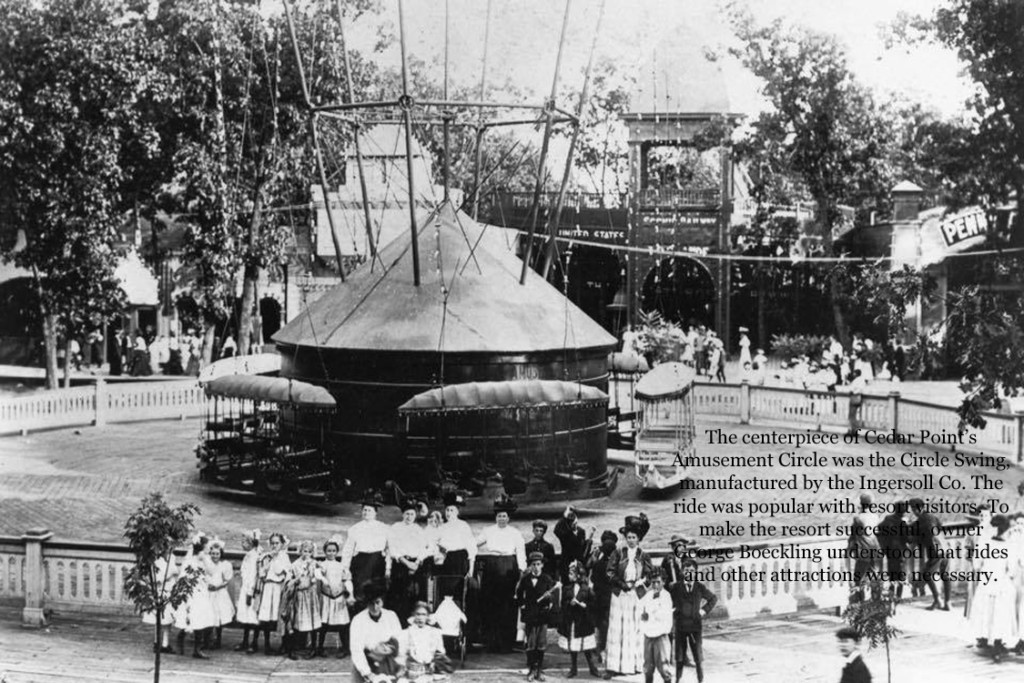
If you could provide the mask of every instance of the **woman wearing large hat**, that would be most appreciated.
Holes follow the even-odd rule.
[[[515,511],[517,504],[506,494],[501,494],[494,501],[495,525],[484,528],[478,539],[478,545],[483,547],[486,554],[481,554],[479,561],[481,565],[481,609],[488,617],[482,624],[487,644],[494,652],[511,652],[515,641],[517,616],[513,599],[520,573],[526,569],[525,541],[521,533],[509,525],[510,514]]]
[[[386,570],[385,553],[388,529],[387,525],[377,520],[377,510],[384,504],[380,492],[369,490],[364,496],[361,506],[361,521],[352,526],[342,550],[341,562],[343,567],[349,571],[352,578],[357,611],[365,606],[364,592],[366,585],[372,581],[384,582]]]
[[[616,550],[609,559],[607,566],[607,575],[612,589],[606,647],[606,679],[613,673],[629,675],[643,671],[644,657],[643,647],[644,639],[640,628],[639,601],[654,570],[651,560],[639,545],[651,526],[642,512],[639,516],[628,516],[619,532],[626,540],[626,545]]]

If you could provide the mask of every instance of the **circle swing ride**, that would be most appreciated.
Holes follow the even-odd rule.
[[[274,496],[326,502],[353,499],[369,487],[390,489],[397,498],[439,499],[457,492],[489,514],[495,498],[511,493],[526,503],[606,496],[616,484],[617,469],[607,463],[609,354],[618,342],[546,280],[551,267],[562,267],[556,236],[603,13],[603,2],[576,113],[555,106],[571,0],[566,0],[550,96],[542,105],[486,102],[487,44],[491,16],[489,0],[479,100],[458,102],[448,98],[448,28],[446,3],[444,96],[439,100],[417,100],[409,89],[403,1],[398,1],[402,69],[401,94],[389,101],[355,102],[343,30],[340,34],[349,102],[317,104],[310,100],[289,2],[283,3],[307,108],[310,136],[325,206],[328,182],[318,130],[321,117],[349,126],[359,174],[369,259],[345,276],[333,213],[326,211],[342,280],[272,336],[282,363],[279,375],[247,393],[245,377],[223,378],[206,386],[217,412],[223,399],[241,401],[247,408],[214,415],[198,451],[205,479]],[[462,211],[469,205],[477,216],[481,187],[493,172],[483,169],[481,145],[489,128],[516,125],[544,126],[530,224],[521,259],[509,250],[502,237]],[[360,139],[371,122],[400,120],[405,142],[409,230],[378,249],[367,191]],[[419,125],[444,127],[443,198],[423,208],[414,186],[413,120]],[[554,209],[548,214],[546,239],[534,260],[544,170],[554,125],[572,124],[569,152]],[[477,142],[473,184],[467,201],[458,207],[449,191],[448,143],[453,126],[473,129]],[[533,112],[533,120],[504,120],[495,114],[508,110]],[[421,268],[420,254],[433,252],[433,267]],[[339,1],[336,20],[343,26],[345,14]]]

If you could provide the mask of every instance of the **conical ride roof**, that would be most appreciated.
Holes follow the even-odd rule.
[[[613,347],[617,340],[530,268],[524,285],[518,284],[522,265],[499,228],[480,225],[448,203],[420,218],[418,233],[421,285],[414,285],[411,235],[407,232],[379,250],[380,261],[363,263],[347,279],[319,298],[272,337],[277,344],[334,349],[371,350],[376,351],[518,353],[579,348]],[[443,287],[448,289],[446,308]]]

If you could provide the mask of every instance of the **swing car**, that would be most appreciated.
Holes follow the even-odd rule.
[[[650,369],[646,360],[641,356],[625,352],[613,352],[609,357],[609,370],[610,374],[609,389],[610,404],[608,414],[609,427],[608,438],[608,448],[631,451],[635,445],[635,426],[637,410],[634,392],[637,380]]]
[[[615,485],[617,470],[607,466],[607,394],[594,387],[578,383],[547,380],[517,380],[500,382],[479,382],[449,385],[418,394],[398,408],[409,479],[426,485],[432,499],[452,491],[468,497],[470,509],[476,501],[487,515],[493,515],[492,502],[500,493],[515,495],[520,504],[606,496]]]
[[[201,479],[222,486],[274,496],[299,498],[315,502],[327,502],[336,484],[330,464],[324,457],[323,438],[283,438],[282,431],[288,431],[288,423],[309,412],[332,412],[336,410],[335,400],[324,388],[286,378],[256,375],[228,375],[204,383],[205,393],[209,398],[203,432],[196,450]]]
[[[636,386],[635,395],[639,404],[634,455],[635,477],[644,490],[662,490],[679,484],[685,477],[688,469],[686,460],[696,454],[693,395],[695,371],[683,363],[673,362],[659,365],[641,378]]]

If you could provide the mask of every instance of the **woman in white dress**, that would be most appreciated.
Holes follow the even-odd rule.
[[[209,658],[201,649],[201,645],[206,639],[208,629],[215,625],[214,610],[206,577],[213,571],[212,563],[207,552],[208,538],[200,533],[193,536],[192,545],[182,565],[179,581],[185,577],[195,577],[194,587],[186,601],[175,612],[175,625],[180,631],[178,635],[179,653],[184,654],[185,633],[193,633],[193,657],[199,659]]]
[[[243,626],[243,641],[233,649],[237,651],[245,651],[250,654],[255,653],[257,646],[259,626],[257,585],[258,581],[258,566],[262,554],[259,543],[261,535],[259,529],[254,529],[242,535],[242,548],[246,551],[240,566],[240,583],[236,607],[236,621]],[[252,639],[251,646],[249,639],[252,631]]]
[[[970,625],[981,646],[991,645],[994,658],[998,661],[1007,655],[1007,646],[1016,642],[1017,626],[1016,591],[1012,580],[1013,570],[1011,558],[1015,554],[1010,552],[1004,536],[1011,523],[1005,515],[995,515],[990,522],[998,531],[989,544],[994,548],[1001,548],[1005,552],[993,552],[983,559],[981,571],[990,572],[988,581],[978,586],[972,602]]]
[[[207,581],[213,607],[215,635],[214,643],[211,649],[220,649],[222,645],[222,636],[223,626],[231,623],[235,616],[235,609],[228,590],[228,586],[234,575],[234,569],[231,562],[223,559],[224,542],[215,538],[209,545],[210,562],[208,568]]]
[[[281,600],[285,583],[291,576],[291,564],[288,554],[286,537],[279,533],[274,533],[269,538],[269,552],[259,560],[257,591],[259,595],[259,604],[257,612],[259,621],[259,626],[264,635],[264,655],[271,655],[270,640],[270,633],[277,629],[277,622],[281,615]]]
[[[325,656],[324,648],[327,633],[333,631],[338,633],[338,659],[347,656],[348,628],[351,619],[349,609],[354,603],[352,579],[339,560],[338,556],[341,548],[341,542],[332,538],[325,543],[324,548],[325,559],[320,563],[321,574],[320,589],[321,619],[322,625],[319,633],[316,654],[321,657]]]

